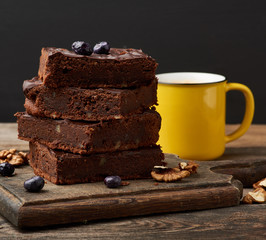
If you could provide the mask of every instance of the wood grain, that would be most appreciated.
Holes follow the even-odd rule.
[[[236,140],[226,144],[227,148],[251,148],[255,147],[264,148],[266,147],[266,125],[258,124],[254,124],[249,127],[249,128],[245,134]],[[226,134],[232,133],[235,130],[240,126],[237,124],[232,124],[230,125],[226,125]],[[253,154],[260,154],[259,152],[257,153],[254,152]]]
[[[24,150],[28,151],[29,149],[28,142],[24,141],[18,139],[17,124],[15,123],[0,123],[0,149],[4,149],[15,148],[20,151],[24,151]]]
[[[233,207],[187,212],[183,212],[167,214],[160,214],[138,217],[125,218],[86,222],[79,224],[64,225],[34,229],[20,230],[13,226],[0,216],[0,239],[92,239],[138,239],[142,240],[167,239],[259,239],[265,239],[266,235],[265,231],[266,223],[266,204],[260,205],[242,205]]]

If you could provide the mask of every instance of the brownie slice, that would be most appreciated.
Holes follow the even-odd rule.
[[[24,105],[28,114],[41,117],[46,117],[58,119],[58,118],[76,120],[82,120],[93,121],[113,119],[120,119],[132,113],[142,113],[144,110],[157,103],[157,98],[156,94],[157,86],[157,80],[154,80],[150,85],[141,87],[134,89],[110,89],[104,88],[90,89],[70,88],[66,87],[62,88],[48,88],[42,84],[42,81],[35,78],[24,81],[23,89],[26,99]]]
[[[31,166],[34,170],[34,174],[41,176],[55,184],[69,184],[102,181],[106,176],[117,175],[124,179],[132,179],[149,178],[151,177],[150,173],[155,165],[164,165],[163,161],[164,156],[159,146],[140,148],[135,150],[123,151],[119,151],[107,153],[100,153],[88,155],[80,155],[57,150],[50,149],[46,146],[36,142],[30,142],[30,148],[29,161]]]
[[[42,49],[42,53],[40,59],[39,71],[38,75],[45,85],[53,88],[62,87],[72,87],[89,88],[108,87],[119,88],[138,87],[144,85],[149,85],[154,80],[157,64],[155,60],[141,51],[143,50],[131,49],[125,49],[111,48],[109,54],[96,54],[94,52],[91,56],[79,55],[72,51],[60,48],[48,47]]]
[[[81,154],[87,154],[99,152],[105,152],[122,150],[133,149],[145,146],[155,145],[159,137],[158,133],[160,128],[161,122],[160,115],[155,111],[149,110],[141,114],[136,114],[132,115],[128,118],[114,120],[94,122],[63,120],[55,120],[48,118],[39,118],[23,113],[17,113],[16,115],[18,119],[18,135],[19,139],[30,141],[37,141],[53,149],[59,149]]]

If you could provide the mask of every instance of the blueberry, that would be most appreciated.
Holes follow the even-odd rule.
[[[90,56],[92,53],[92,48],[90,44],[83,41],[77,41],[72,44],[72,48],[75,52],[76,53],[82,55],[86,55]]]
[[[101,42],[96,44],[93,49],[93,52],[97,54],[108,54],[110,50],[110,46],[108,42],[104,41]]]
[[[3,162],[5,163],[1,163],[0,166],[0,174],[3,176],[10,176],[14,173],[15,169],[13,165],[7,162]]]
[[[121,185],[121,178],[118,176],[107,176],[104,180],[105,185],[109,188],[116,188]]]
[[[42,177],[38,176],[35,176],[29,179],[24,182],[24,188],[30,192],[37,192],[41,190],[44,186],[44,179]]]

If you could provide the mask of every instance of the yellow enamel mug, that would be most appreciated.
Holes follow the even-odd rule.
[[[162,150],[166,153],[175,153],[184,159],[201,160],[212,160],[221,156],[224,152],[226,143],[235,140],[245,133],[249,127],[252,121],[254,113],[254,101],[253,94],[247,86],[239,83],[228,83],[225,77],[221,75],[208,73],[186,72],[170,73],[158,74],[157,77],[159,79],[158,90],[158,105],[157,109],[162,118],[162,126],[160,132],[159,144],[162,146]],[[244,94],[246,103],[245,113],[244,118],[239,128],[229,135],[225,135],[226,93],[231,90],[239,90]]]

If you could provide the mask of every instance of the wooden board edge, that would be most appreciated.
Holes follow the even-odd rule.
[[[243,194],[243,186],[242,182],[237,179],[236,179],[232,176],[231,182],[232,186],[236,188],[236,189],[239,193],[239,198],[241,201]]]
[[[0,187],[0,214],[3,216],[14,225],[17,226],[18,226],[18,221],[19,209],[21,208],[22,204],[22,202],[15,196],[6,189],[1,186]]]
[[[254,183],[260,180],[265,177],[266,167],[266,159],[260,159],[251,161],[247,160],[239,161],[239,164],[234,161],[225,160],[218,162],[214,162],[213,166],[210,166],[210,170],[213,172],[223,174],[231,175],[236,179],[238,179],[242,183],[244,187],[252,187],[253,183]]]
[[[188,190],[180,192],[178,191],[172,191],[134,195],[129,195],[103,198],[87,199],[65,202],[59,202],[41,205],[26,206],[22,206],[19,211],[18,224],[19,228],[39,227],[43,226],[63,224],[95,220],[144,215],[159,213],[175,212],[193,210],[200,210],[204,209],[226,207],[239,205],[240,199],[240,189],[233,185],[232,185],[218,187],[205,189]]]

